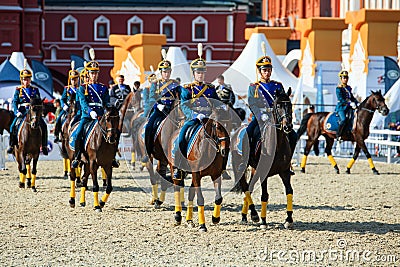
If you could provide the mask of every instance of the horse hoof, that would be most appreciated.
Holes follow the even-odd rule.
[[[154,204],[154,208],[156,209],[160,209],[162,204],[163,204],[163,202],[159,200],[155,200]]]
[[[248,222],[247,218],[247,214],[243,214],[242,212],[242,218],[240,222],[240,224],[247,224]]]
[[[349,167],[348,169],[347,167],[346,174],[351,174]]]
[[[150,199],[152,200],[148,203],[151,205],[154,205],[156,201],[156,199]]]
[[[101,208],[104,208],[105,204],[105,202],[101,201],[100,200],[100,204],[99,202]]]
[[[182,217],[181,212],[176,212],[175,217],[175,226],[181,225]]]
[[[214,224],[218,224],[220,221],[220,217],[216,217],[212,216],[212,223]]]
[[[37,192],[37,190],[35,186],[32,186],[31,188],[32,192]]]
[[[31,180],[29,177],[27,180],[27,188],[31,188]]]
[[[81,202],[80,205],[81,207],[85,207],[86,205],[86,203],[85,202]]]
[[[302,168],[301,171],[303,173],[305,173],[305,168]]]
[[[285,229],[292,230],[294,229],[294,223],[292,223],[294,222],[290,223],[286,221],[284,224]]]
[[[68,177],[68,172],[64,172],[64,176],[63,177],[64,179],[68,179],[69,175]]]
[[[205,224],[201,224],[199,230],[199,232],[207,232],[207,228],[206,228]]]
[[[192,220],[188,220],[187,222],[186,220],[186,224],[188,228],[194,228],[195,226],[194,222]]]
[[[102,210],[100,206],[96,206],[95,209],[96,212],[102,212]]]
[[[19,184],[19,188],[25,188],[25,184],[21,182]]]
[[[380,175],[380,173],[374,168],[372,169],[373,173],[373,174],[378,175]]]
[[[71,208],[75,208],[75,199],[73,198],[72,197],[69,201],[70,206]]]

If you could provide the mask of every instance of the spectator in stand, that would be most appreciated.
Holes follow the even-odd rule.
[[[55,99],[54,102],[54,104],[53,104],[56,109],[54,116],[55,114],[55,118],[59,118],[58,117],[61,111],[62,110],[61,105],[60,99]]]
[[[388,128],[389,126],[389,130],[400,131],[400,121],[398,121],[395,123],[393,122],[389,123]],[[400,135],[395,135],[393,136],[392,137],[392,141],[400,142]],[[397,154],[393,157],[400,157],[400,147],[398,146],[396,146],[396,148]]]

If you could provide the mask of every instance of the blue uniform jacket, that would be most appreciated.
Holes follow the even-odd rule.
[[[193,83],[186,85],[182,88],[181,95],[181,109],[185,116],[187,121],[195,118],[200,113],[208,117],[211,113],[212,109],[211,105],[219,104],[214,101],[211,102],[207,99],[213,99],[221,101],[217,93],[214,85],[208,83],[204,83],[200,84],[194,81]],[[222,105],[222,102],[219,103]]]
[[[159,79],[156,83],[152,83],[150,88],[149,91],[149,98],[148,102],[149,106],[157,107],[156,106],[157,104],[161,104],[165,105],[167,109],[171,109],[174,102],[178,97],[181,90],[179,85],[177,81],[171,79],[168,81],[164,81],[166,80]]]
[[[71,98],[76,98],[76,93],[79,88],[75,88],[71,86],[65,86],[64,89],[62,96],[60,100],[61,104],[61,107],[64,107],[65,105],[69,106],[68,103],[70,103]]]
[[[100,83],[94,84],[85,84],[80,87],[77,93],[77,99],[79,101],[81,108],[81,114],[82,118],[90,118],[90,113],[92,110],[96,112],[98,116],[102,116],[104,113],[104,108],[109,104],[110,100],[108,89],[106,86]]]
[[[31,86],[27,88],[25,88],[21,86],[20,86],[16,88],[13,99],[12,104],[15,116],[18,112],[20,112],[25,115],[27,111],[26,107],[30,102],[32,98],[41,98],[40,95],[39,89],[35,87]]]
[[[248,91],[248,101],[250,108],[255,116],[254,115],[253,119],[260,119],[262,113],[266,113],[262,109],[268,108],[272,108],[274,100],[277,94],[284,91],[283,85],[279,82],[272,80],[267,82],[262,80],[257,82],[250,84]]]
[[[352,91],[352,89],[349,85],[345,85],[341,84],[336,88],[336,94],[338,103],[337,103],[336,107],[336,111],[345,111],[351,108],[350,107],[349,105],[351,101],[352,102],[358,103],[358,102],[353,95],[351,91]]]

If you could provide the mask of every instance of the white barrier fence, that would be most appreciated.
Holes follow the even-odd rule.
[[[400,147],[400,141],[395,141],[400,135],[400,131],[384,130],[380,130],[370,129],[370,133],[368,139],[365,140],[369,153],[378,157],[385,156],[387,157],[386,163],[391,163],[396,154],[396,147]],[[346,141],[341,143],[335,142],[333,149],[333,154],[345,156],[349,156],[354,151],[355,143],[347,142]],[[304,141],[298,143],[297,148],[296,146],[298,160],[300,160],[300,153],[304,153],[303,152],[305,145],[305,140],[309,139],[304,135],[299,138]],[[325,153],[324,152],[325,142],[325,138],[321,135],[319,138],[321,149],[322,147],[321,154]],[[293,127],[297,130],[300,126],[296,125]]]

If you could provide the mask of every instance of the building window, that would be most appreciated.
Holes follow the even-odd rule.
[[[206,60],[207,62],[211,62],[212,60],[212,52],[211,48],[207,48],[206,51],[205,55],[206,53]]]
[[[57,61],[57,52],[56,47],[53,47],[50,49],[51,53],[51,57],[50,61]]]
[[[143,20],[136,16],[135,16],[128,20],[127,27],[128,31],[128,35],[133,35],[138,34],[143,32]]]
[[[202,17],[200,16],[199,16],[193,20],[192,23],[192,40],[195,41],[207,41],[208,39],[208,21]]]
[[[78,21],[73,16],[69,15],[63,19],[62,22],[62,40],[65,41],[76,41],[77,39],[77,35]]]
[[[171,16],[167,16],[160,20],[160,34],[165,34],[167,39],[167,41],[175,41],[176,37],[175,31],[176,33],[176,27],[175,20],[170,17]]]
[[[84,51],[83,56],[83,58],[88,61],[90,61],[90,57],[89,52],[90,48],[89,47],[85,47],[83,53]]]
[[[110,30],[110,20],[103,16],[101,16],[94,20],[94,40],[97,41],[107,41],[108,39],[109,34]]]

